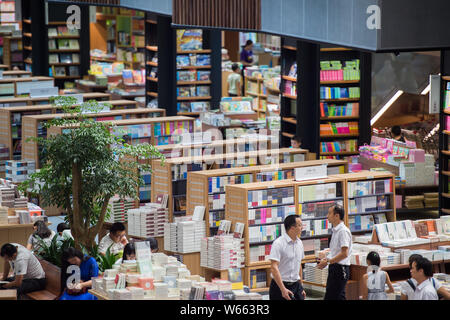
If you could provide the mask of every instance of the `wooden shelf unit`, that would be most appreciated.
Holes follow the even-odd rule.
[[[334,201],[339,200],[343,202],[345,210],[345,214],[344,223],[348,226],[349,219],[348,200],[348,191],[347,186],[349,182],[379,179],[392,179],[392,184],[395,176],[389,173],[364,171],[357,173],[351,173],[332,175],[328,176],[327,178],[303,181],[285,180],[250,183],[226,186],[226,192],[225,219],[232,221],[232,230],[235,223],[239,222],[244,224],[245,261],[245,268],[258,267],[262,269],[270,269],[270,260],[251,262],[249,253],[251,245],[248,238],[250,225],[249,224],[248,192],[258,190],[266,190],[277,188],[293,188],[294,202],[290,203],[264,206],[255,208],[295,205],[296,214],[300,214],[299,199],[299,187],[328,183],[336,183],[341,185],[340,190],[343,196],[333,199],[315,200],[311,202],[317,202]],[[395,204],[395,190],[389,197],[391,209],[386,214],[388,221],[396,221]],[[315,236],[301,236],[302,240],[321,238],[329,238],[330,234],[323,234]],[[265,244],[271,244],[272,240],[259,242],[254,245]],[[275,223],[267,223],[267,225],[282,224],[282,221]],[[302,218],[306,221],[312,218]],[[326,215],[322,220],[327,220]],[[254,227],[262,226],[258,224]],[[306,204],[311,201],[305,201]]]
[[[214,229],[210,222],[209,200],[209,196],[220,194],[226,195],[225,189],[223,192],[209,192],[210,179],[221,177],[240,175],[244,174],[251,176],[251,182],[259,182],[263,180],[258,179],[258,173],[283,171],[281,172],[292,172],[292,176],[294,176],[293,172],[295,168],[313,166],[325,164],[329,167],[341,167],[341,173],[348,173],[348,164],[346,161],[338,160],[312,160],[308,161],[306,159],[300,162],[281,163],[275,166],[271,165],[262,165],[246,167],[208,170],[188,172],[187,184],[193,187],[187,189],[187,211],[193,213],[195,206],[205,206],[205,220],[207,228],[207,236],[212,236],[212,229]],[[213,211],[223,211],[225,214],[225,207],[223,210],[217,209],[213,209]]]
[[[44,122],[57,118],[73,118],[73,115],[57,114],[42,114],[44,115],[24,116],[22,119],[22,159],[32,160],[36,161],[36,168],[39,168],[39,147],[35,141],[26,141],[30,137],[38,137],[38,126]],[[97,121],[111,121],[109,117],[128,117],[132,119],[139,118],[144,118],[156,112],[151,109],[147,108],[137,108],[133,109],[114,110],[107,112],[89,114],[85,115],[90,118],[101,118]],[[129,104],[136,106],[137,102],[130,100]],[[44,137],[47,136],[44,132]]]
[[[159,27],[157,22],[149,19],[150,17],[157,21],[157,17],[150,13],[146,13],[145,28],[145,42],[146,47],[145,54],[145,61],[147,62],[145,65],[147,78],[146,85],[146,106],[151,100],[155,99],[159,100],[158,97],[158,93],[160,85],[159,83],[158,62],[155,66],[151,59],[156,57],[159,61],[160,55],[159,50],[158,31]],[[151,70],[156,71],[155,76],[151,76]]]
[[[360,196],[354,197],[350,197],[348,193],[349,183],[361,181],[369,181],[391,179],[391,185],[392,193],[384,193],[380,195],[386,195],[388,199],[388,208],[385,210],[393,210],[385,213],[388,222],[396,221],[395,193],[395,174],[389,172],[371,171],[359,171],[361,172],[336,175],[332,177],[338,177],[345,180],[345,197],[344,207],[346,215],[345,222],[350,229],[348,217],[352,215],[349,212],[349,200],[361,197]],[[361,231],[355,231],[351,230],[353,234],[353,232],[363,232]],[[363,196],[362,197],[367,197],[371,195]],[[363,213],[368,215],[368,212]],[[374,196],[378,194],[374,194]]]
[[[5,90],[6,88],[10,91],[1,95],[3,96],[18,97],[28,93],[29,96],[31,88],[48,87],[54,86],[54,79],[49,77],[37,76],[33,77],[28,77],[6,78],[0,79],[0,87]]]
[[[3,38],[3,63],[9,66],[9,70],[16,66],[20,68],[20,69],[24,69],[23,44],[22,37],[15,37],[7,36]],[[15,48],[13,51],[13,46]]]
[[[60,108],[49,104],[40,104],[43,102],[48,102],[48,98],[26,98],[0,99],[0,132],[2,133],[0,136],[0,143],[5,144],[5,146],[9,148],[10,159],[14,159],[14,151],[16,148],[17,143],[20,143],[21,137],[19,134],[20,130],[17,130],[18,136],[13,138],[13,126],[21,127],[21,122],[14,124],[13,118],[18,117],[20,121],[24,115],[30,114],[54,114],[61,110]],[[100,94],[96,95],[90,94],[85,94],[84,100],[104,100],[109,98],[109,95],[105,94]],[[111,103],[119,108],[123,105],[123,101],[111,101]]]
[[[205,167],[208,170],[221,168],[221,165],[235,165],[232,169],[240,167],[249,166],[260,164],[266,164],[262,161],[267,161],[274,157],[279,157],[280,162],[294,162],[293,155],[299,154],[303,154],[305,160],[309,151],[302,149],[285,148],[281,149],[264,150],[244,152],[238,152],[201,156],[172,158],[165,161],[163,166],[160,160],[152,160],[152,183],[151,194],[152,202],[156,201],[157,194],[169,194],[168,204],[169,210],[169,221],[172,222],[175,211],[174,208],[174,198],[178,197],[182,197],[186,198],[187,192],[186,188],[187,178],[181,179],[175,179],[174,172],[179,169],[177,166],[181,165],[198,164]],[[182,209],[179,214],[185,213],[189,215],[193,213]],[[189,166],[185,169],[190,172]]]
[[[265,113],[266,113],[263,107],[266,103],[267,98],[267,94],[263,94],[264,79],[259,77],[250,77],[246,76],[245,78],[244,76],[244,92],[245,96],[251,96],[256,97],[256,107],[254,106],[253,110],[257,112],[257,117],[260,118],[265,118]],[[250,85],[251,82],[256,82],[257,88],[257,92],[254,92],[249,89]]]

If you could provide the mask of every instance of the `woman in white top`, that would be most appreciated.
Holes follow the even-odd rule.
[[[387,293],[393,293],[394,289],[391,282],[388,274],[384,271],[380,270],[380,257],[377,252],[371,251],[367,256],[366,260],[368,267],[368,273],[363,276],[363,280],[362,282],[364,287],[362,292],[367,296],[367,300],[387,300]],[[386,283],[388,285],[389,289],[386,294],[385,287]]]
[[[44,221],[40,220],[35,222],[33,226],[34,232],[30,236],[27,242],[27,248],[28,250],[32,250],[34,252],[38,252],[42,249],[40,244],[40,240],[41,240],[48,246],[50,245],[53,238],[56,234],[56,233],[48,228]]]

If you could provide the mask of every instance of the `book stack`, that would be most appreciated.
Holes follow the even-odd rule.
[[[3,225],[8,224],[8,208],[6,207],[1,206],[0,209],[0,225]]]
[[[360,80],[360,62],[358,58],[353,60],[345,61],[345,67],[342,66],[342,62],[337,60],[331,61],[320,61],[320,65],[321,69],[320,74],[320,81],[331,81],[354,80]]]
[[[241,239],[234,238],[232,235],[222,235],[202,239],[201,262],[201,266],[222,270],[230,268],[241,267],[243,262],[241,244]]]
[[[3,186],[5,187],[0,187],[0,205],[4,207],[13,208],[14,208],[15,193],[14,188]]]
[[[271,244],[268,244],[264,245],[254,245],[250,246],[249,251],[249,258],[250,262],[252,262],[267,261],[270,254],[271,248]]]
[[[9,153],[9,148],[5,147],[7,146],[3,144],[0,144],[0,173],[5,172],[6,168],[6,161],[10,158]]]
[[[320,99],[330,99],[359,98],[360,96],[360,88],[358,87],[347,87],[343,88],[337,87],[320,87]]]
[[[128,220],[128,213],[127,215],[128,210],[133,209],[134,207],[134,199],[131,198],[121,199],[118,197],[114,197],[110,199],[109,204],[110,214],[109,219],[104,221],[106,221],[111,223],[120,222],[127,222]]]
[[[282,235],[283,230],[284,226],[280,224],[275,224],[277,225],[271,225],[253,226],[248,228],[249,238],[249,243],[251,244],[255,243],[273,241]]]
[[[164,224],[164,240],[165,250],[173,252],[186,253],[199,252],[201,249],[201,239],[206,235],[205,225],[204,221],[182,221],[180,222],[168,223]]]
[[[319,269],[317,266],[317,263],[305,263],[304,272],[304,281],[312,282],[317,284],[326,285],[327,281],[328,273],[328,266],[323,269]]]
[[[300,186],[298,190],[299,192],[299,203],[313,201],[330,199],[334,199],[341,195],[340,184],[332,183],[327,183],[325,184],[317,184],[304,186]]]
[[[168,298],[169,294],[169,288],[167,284],[168,283],[160,282],[156,282],[158,283],[154,283],[155,299],[158,300],[164,300]]]
[[[424,208],[424,196],[422,195],[419,195],[415,196],[406,196],[405,199],[405,204],[406,208],[411,209],[417,209]]]
[[[322,219],[318,220],[307,220],[303,221],[303,227],[301,237],[306,237],[331,234],[332,230],[332,224],[326,219],[320,220]]]
[[[299,213],[304,220],[308,219],[321,217],[326,218],[328,213],[329,208],[334,205],[335,205],[336,201],[323,201],[319,202],[311,202],[307,203],[299,204]],[[342,203],[342,199],[336,202],[338,203]]]
[[[35,172],[35,161],[23,161],[7,160],[5,163],[5,168],[6,176],[5,174],[6,179],[10,180],[15,183],[22,182],[28,179],[29,175]]]
[[[14,198],[14,208],[27,208],[28,199],[25,197]]]
[[[149,203],[144,206],[140,208],[136,209],[132,209],[128,210],[127,214],[128,218],[128,234],[132,236],[145,237],[157,237],[164,236],[164,224],[168,222],[168,208],[161,208],[160,204]]]
[[[205,293],[205,289],[203,286],[196,284],[191,287],[191,291],[190,293],[189,300],[203,300],[204,298]]]
[[[293,179],[294,177],[294,171],[292,170],[277,170],[279,171],[265,172],[261,172],[256,174],[256,181],[260,182],[265,181],[272,181],[288,179]]]
[[[437,193],[424,193],[424,203],[426,208],[435,207],[439,207],[439,194]]]

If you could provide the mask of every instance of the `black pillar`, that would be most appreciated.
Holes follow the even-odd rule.
[[[359,122],[359,145],[370,144],[371,136],[371,123],[370,125],[371,117],[371,90],[372,82],[371,84],[372,76],[372,54],[370,53],[360,52],[360,99]]]
[[[302,138],[302,148],[308,149],[311,152],[319,155],[319,134],[320,112],[320,49],[319,45],[298,40],[297,45],[297,127],[296,134]]]

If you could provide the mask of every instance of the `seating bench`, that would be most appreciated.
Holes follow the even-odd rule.
[[[39,259],[42,267],[46,275],[46,286],[44,290],[37,291],[26,294],[27,297],[33,300],[53,300],[57,299],[60,295],[61,291],[61,271],[59,267],[55,266],[44,260]]]

